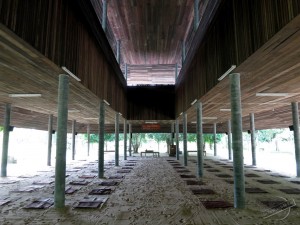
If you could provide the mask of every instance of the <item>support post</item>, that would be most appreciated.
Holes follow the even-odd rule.
[[[184,166],[187,166],[187,153],[188,155],[187,150],[187,116],[186,112],[183,112],[183,139],[184,155]]]
[[[47,166],[51,166],[51,157],[52,145],[52,141],[53,125],[53,115],[51,114],[49,115],[48,124],[48,149],[47,162]]]
[[[196,105],[197,121],[197,153],[198,171],[198,177],[203,177],[203,133],[202,116],[202,103],[198,101],[197,101]]]
[[[214,147],[214,156],[217,156],[217,148],[216,133],[216,123],[214,123],[213,126],[213,133]]]
[[[119,40],[117,40],[117,58],[116,56],[118,64],[120,64],[120,53],[121,41]]]
[[[228,159],[231,160],[232,160],[232,148],[231,133],[231,120],[228,120],[228,132],[227,130],[228,134]]]
[[[179,119],[176,119],[176,159],[179,160],[179,151],[180,153],[179,144]]]
[[[76,133],[76,120],[72,120],[72,160],[75,160],[75,145],[76,135],[75,137]]]
[[[242,122],[241,96],[240,83],[240,74],[234,73],[229,75],[230,80],[231,102],[231,110],[232,132],[232,141],[233,155],[234,177],[234,204],[235,208],[241,209],[245,208],[245,188],[244,173],[243,150]]]
[[[298,103],[296,102],[292,102],[292,114],[293,120],[294,138],[295,150],[296,168],[296,176],[299,177],[300,177],[300,144],[299,121],[299,116]]]
[[[117,112],[116,111],[115,120],[115,166],[119,166],[119,115],[121,115]]]
[[[90,154],[90,124],[88,124],[87,127],[87,156],[91,155]]]
[[[124,160],[127,160],[127,121],[128,120],[124,119]]]
[[[104,128],[105,124],[105,103],[102,99],[100,102],[99,109],[99,124],[98,133],[99,137],[98,154],[98,178],[104,178],[104,138],[105,132]]]
[[[254,113],[250,113],[250,124],[251,138],[251,142],[252,158],[252,165],[255,166],[256,166],[256,139],[255,126]]]
[[[199,0],[194,0],[194,31],[196,31],[198,27],[199,21],[199,7],[198,9],[199,5]]]
[[[171,139],[171,145],[174,145],[174,124],[172,121],[171,126],[171,135],[170,133]]]
[[[8,155],[9,137],[11,111],[11,104],[6,104],[5,107],[4,123],[3,138],[2,152],[1,171],[1,177],[7,177],[7,167]]]
[[[102,28],[105,33],[106,33],[107,29],[107,0],[102,0],[102,4],[103,2],[102,7]]]
[[[68,115],[68,105],[69,83],[69,76],[62,74],[59,76],[58,99],[58,105],[57,128],[57,133],[56,154],[55,177],[54,204],[55,208],[64,208],[65,204],[65,186],[66,164],[66,157],[67,137]]]
[[[132,124],[129,124],[129,136],[130,134],[129,141],[129,156],[132,156]]]
[[[183,67],[185,60],[186,54],[185,41],[182,41],[182,67]]]
[[[178,64],[176,62],[175,67],[175,84],[178,77]]]

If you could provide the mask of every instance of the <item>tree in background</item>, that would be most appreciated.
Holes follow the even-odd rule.
[[[158,146],[158,150],[159,152],[159,147],[161,142],[166,141],[167,141],[170,135],[171,134],[161,133],[151,133],[147,135],[150,139],[152,139],[156,142],[157,142]]]
[[[132,136],[132,145],[134,153],[138,153],[138,150],[141,145],[141,143],[146,141],[146,134],[144,133],[133,133]]]
[[[115,141],[115,134],[113,133],[105,133],[104,135],[105,147],[106,151],[108,150],[107,147],[108,142],[112,142]],[[99,138],[98,134],[90,134],[90,143],[99,143]],[[123,134],[119,134],[119,139],[121,142],[124,138],[124,135]],[[87,134],[84,134],[84,138],[87,142],[88,137],[87,139]]]

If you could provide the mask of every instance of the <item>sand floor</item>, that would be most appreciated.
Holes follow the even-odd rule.
[[[54,183],[54,168],[50,167],[44,171],[39,171],[36,176],[27,178],[12,177],[0,178],[0,225],[33,224],[69,224],[134,225],[155,224],[170,225],[184,224],[188,225],[197,224],[217,225],[280,224],[300,224],[300,194],[287,194],[279,190],[293,188],[300,190],[300,185],[290,181],[300,181],[300,178],[291,178],[273,177],[274,173],[266,171],[256,171],[260,168],[245,168],[246,180],[246,188],[259,188],[269,193],[246,193],[247,209],[239,210],[233,208],[215,209],[206,209],[204,205],[208,201],[226,201],[233,204],[233,195],[232,172],[231,168],[232,162],[210,157],[205,157],[205,174],[203,179],[193,178],[181,178],[180,175],[196,175],[196,157],[189,157],[188,166],[184,168],[182,162],[170,157],[161,155],[161,158],[143,157],[129,157],[127,161],[120,160],[120,167],[115,167],[111,156],[106,158],[106,177],[114,175],[124,175],[124,179],[114,179],[120,182],[118,186],[106,186],[113,191],[108,195],[88,195],[91,190],[100,188],[99,183],[110,179],[101,180],[97,178],[97,161],[75,161],[67,165],[66,187],[74,189],[78,189],[75,193],[66,195],[66,208],[62,210],[57,210],[52,206],[46,209],[27,209],[23,208],[36,200],[43,199],[53,199]],[[77,209],[78,202],[95,200],[95,198],[108,198],[102,207],[91,209]],[[286,206],[278,205],[272,208],[265,205],[260,201],[287,202]],[[70,182],[79,180],[90,182],[85,185],[71,185]],[[196,180],[204,182],[197,185],[188,185],[186,180]],[[266,184],[260,183],[256,180],[271,180],[275,184]],[[204,193],[195,195],[190,189],[195,189]],[[117,173],[127,169],[129,173]],[[122,169],[125,165],[134,169],[127,168]],[[32,192],[14,192],[27,190]],[[291,207],[295,202],[296,206]]]

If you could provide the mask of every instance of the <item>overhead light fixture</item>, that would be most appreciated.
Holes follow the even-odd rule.
[[[183,113],[182,111],[179,115],[181,116]]]
[[[109,107],[110,103],[109,103],[104,99],[103,102],[104,100],[104,104],[105,102]]]
[[[256,93],[256,96],[265,97],[282,97],[289,96],[289,93]]]
[[[75,79],[75,80],[80,81],[82,80],[75,75],[69,70],[64,66],[60,67],[67,73],[69,74],[67,75],[69,75]]]
[[[153,121],[145,121],[146,124],[157,124],[159,122]]]
[[[223,80],[226,76],[236,68],[236,65],[232,65],[230,69],[225,72],[219,79],[218,77],[218,81],[219,81]]]
[[[39,94],[9,94],[9,97],[40,97],[43,95]]]
[[[118,114],[122,116],[122,113],[120,113]]]
[[[216,117],[202,117],[202,119],[210,120],[214,120],[218,118]]]
[[[220,109],[221,112],[230,112],[231,110],[232,109],[223,108],[225,109]]]
[[[198,123],[195,121],[190,122],[193,124],[194,124]]]
[[[68,110],[68,112],[75,113],[76,112],[80,112],[80,110],[75,109],[72,109]]]
[[[197,102],[197,99],[196,99],[190,104],[193,105]]]

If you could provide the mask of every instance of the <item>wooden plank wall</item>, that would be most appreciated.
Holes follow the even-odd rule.
[[[174,114],[175,110],[175,97],[174,93],[175,91],[174,85],[167,86],[142,86],[128,87],[128,120],[174,120],[175,116]]]
[[[195,54],[192,61],[184,74],[182,74],[183,78],[176,85],[176,118],[182,112],[187,110],[194,99],[199,99],[217,84],[217,79],[233,65],[239,65],[271,38],[284,26],[296,16],[300,13],[300,0],[223,0],[217,14],[211,24],[203,40]]]
[[[81,79],[81,82],[101,99],[105,99],[110,103],[112,108],[126,116],[126,93],[125,80],[119,67],[118,67],[113,54],[106,39],[105,35],[98,20],[94,20],[94,24],[90,24],[82,9],[89,10],[90,17],[97,18],[90,1],[44,0],[0,0],[0,22],[2,23],[27,42],[59,66],[65,66],[77,76]],[[93,32],[93,26],[98,23],[98,33]],[[84,9],[81,4],[86,4]]]

